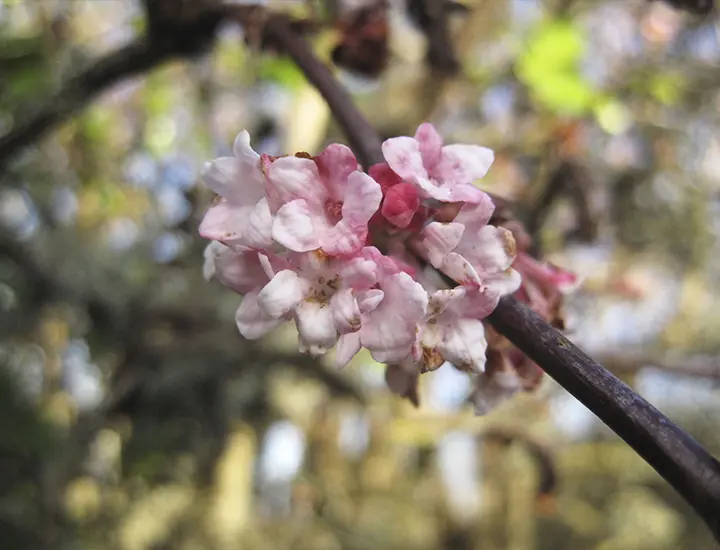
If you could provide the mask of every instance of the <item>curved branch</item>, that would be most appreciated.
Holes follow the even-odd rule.
[[[690,504],[709,526],[716,538],[720,541],[720,463],[687,433],[552,327],[513,296],[504,297],[489,318],[491,324],[604,422],[640,455]],[[265,29],[285,46],[285,50],[324,97],[356,152],[366,166],[383,161],[379,137],[374,129],[357,109],[349,96],[324,64],[316,57],[303,39],[293,33],[282,18],[273,18]]]

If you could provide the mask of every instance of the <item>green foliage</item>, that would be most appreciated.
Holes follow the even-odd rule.
[[[597,99],[597,94],[591,85],[580,73],[579,65],[585,48],[585,38],[581,30],[572,22],[564,20],[548,20],[541,23],[529,39],[525,49],[520,55],[516,63],[516,73],[520,80],[528,86],[534,101],[544,108],[558,114],[579,115],[586,113]]]
[[[306,81],[302,73],[292,61],[287,57],[264,56],[261,62],[259,74],[260,78],[271,81],[291,89],[296,89],[303,85]]]
[[[651,76],[647,84],[647,89],[652,97],[665,105],[670,106],[675,105],[681,97],[684,90],[685,81],[681,74],[666,72],[664,73],[658,73]]]

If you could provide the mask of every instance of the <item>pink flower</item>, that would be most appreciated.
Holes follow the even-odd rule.
[[[368,258],[372,258],[378,269],[378,287],[383,292],[382,299],[376,307],[364,313],[359,331],[346,334],[340,338],[336,355],[336,363],[339,367],[343,366],[363,347],[367,348],[377,362],[402,362],[413,355],[419,325],[424,319],[428,301],[427,291],[395,262],[372,247],[366,247],[365,252]]]
[[[477,288],[465,287],[458,288],[437,290],[430,298],[426,317],[418,335],[417,345],[421,348],[421,364],[422,371],[434,370],[447,361],[459,369],[468,372],[477,374],[483,372],[485,365],[485,353],[487,345],[483,323],[480,319],[485,317],[492,311],[485,296]]]
[[[382,147],[387,162],[370,167],[370,176],[362,172],[353,153],[344,145],[332,144],[315,158],[305,153],[280,157],[260,156],[251,148],[248,132],[240,132],[233,147],[234,157],[216,159],[205,166],[201,177],[219,196],[202,221],[199,233],[212,241],[205,251],[204,275],[244,295],[235,317],[239,332],[248,339],[259,339],[284,322],[293,320],[298,330],[300,350],[317,356],[336,346],[335,363],[344,367],[363,346],[378,361],[388,364],[387,381],[391,389],[417,402],[417,376],[446,362],[479,377],[474,397],[478,409],[509,390],[499,361],[487,362],[485,357],[495,352],[487,343],[493,332],[481,322],[496,306],[500,297],[517,291],[535,307],[550,306],[549,296],[568,280],[566,274],[517,253],[515,240],[509,230],[487,225],[495,207],[489,197],[472,184],[485,174],[493,160],[493,152],[480,146],[445,145],[431,124],[422,124],[414,136],[387,140]],[[427,262],[461,285],[447,290],[439,273],[427,267]],[[520,274],[510,267],[514,264],[529,277],[519,292]]]
[[[204,166],[201,176],[202,181],[221,197],[209,209],[200,225],[199,232],[205,238],[225,243],[229,245],[243,248],[262,249],[272,246],[272,219],[265,196],[265,187],[264,176],[260,166],[260,157],[250,146],[250,138],[248,132],[244,130],[238,134],[233,147],[234,156],[215,159]]]
[[[320,248],[328,255],[348,255],[359,251],[366,243],[368,232],[368,222],[380,205],[382,194],[379,184],[368,175],[360,171],[357,161],[350,149],[342,145],[332,143],[317,157],[294,156],[282,157],[273,160],[267,156],[263,156],[263,165],[267,178],[268,205],[275,218],[272,228],[272,238],[292,251],[305,252]]]
[[[505,355],[490,348],[487,353],[487,370],[475,380],[474,388],[469,399],[473,406],[476,415],[486,415],[502,403],[523,389],[522,381],[517,372]]]
[[[412,360],[407,360],[400,363],[392,363],[387,365],[385,373],[385,380],[389,389],[394,393],[408,399],[415,407],[419,407],[419,400],[418,385],[420,372],[417,363]]]
[[[431,124],[425,123],[420,125],[414,137],[399,137],[386,140],[381,147],[388,166],[404,181],[415,184],[423,197],[445,202],[465,202],[476,203],[482,200],[483,193],[472,183],[486,174],[494,159],[493,152],[488,148],[472,145],[443,145],[443,140]]]
[[[205,262],[203,270],[204,275],[207,280],[215,278],[224,285],[234,290],[240,294],[245,294],[267,283],[269,279],[262,265],[259,254],[254,251],[236,251],[221,243],[214,241],[205,248]]]
[[[383,297],[383,292],[375,287],[377,267],[372,260],[360,255],[354,257],[332,258],[320,251],[290,254],[286,262],[273,266],[266,262],[271,280],[249,299],[247,294],[237,315],[239,331],[246,336],[263,332],[255,325],[268,326],[266,320],[271,319],[279,321],[294,319],[299,333],[300,349],[314,355],[324,354],[336,344],[339,335],[360,330],[363,315],[376,307]]]
[[[501,297],[516,291],[520,284],[520,274],[511,268],[516,256],[515,242],[511,232],[504,228],[487,225],[494,207],[488,196],[483,193],[482,200],[476,204],[465,204],[453,221],[448,223],[432,222],[423,229],[418,240],[418,247],[425,254],[432,265],[460,284],[479,288],[488,301],[487,308],[492,311]]]
[[[384,195],[381,208],[381,214],[387,221],[400,228],[407,228],[415,215],[421,208],[420,196],[416,187],[411,183],[403,182],[401,178],[391,170],[387,163],[382,163],[371,166],[369,173],[380,185]]]

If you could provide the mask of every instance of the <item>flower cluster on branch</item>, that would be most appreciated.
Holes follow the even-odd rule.
[[[301,351],[317,356],[335,348],[335,364],[343,368],[363,347],[379,362],[388,364],[386,380],[392,390],[417,402],[416,382],[420,373],[434,370],[447,362],[477,378],[476,401],[478,412],[485,412],[491,399],[482,399],[480,394],[506,395],[506,388],[495,391],[498,376],[507,376],[507,369],[486,371],[487,343],[484,319],[493,311],[502,296],[521,291],[530,305],[543,303],[536,290],[550,280],[537,275],[548,270],[520,252],[511,229],[489,224],[495,206],[489,196],[473,184],[491,168],[493,151],[477,145],[445,145],[432,124],[421,124],[414,137],[395,137],[382,143],[384,162],[363,171],[351,149],[332,143],[316,157],[304,152],[278,157],[257,154],[251,147],[249,134],[243,130],[234,141],[233,155],[206,163],[201,178],[218,195],[200,225],[200,235],[212,241],[206,251],[205,274],[244,296],[235,316],[238,328],[244,337],[256,340],[288,320],[296,323]],[[437,270],[458,283],[455,288],[445,288]],[[524,284],[513,264],[521,260],[521,270],[530,276]]]

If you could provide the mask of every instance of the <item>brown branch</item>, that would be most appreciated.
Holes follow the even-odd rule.
[[[451,11],[465,11],[465,7],[446,0],[409,0],[408,5],[409,15],[413,18],[427,38],[427,48],[426,59],[429,67],[434,74],[445,76],[456,76],[460,71],[461,67],[457,57],[453,43],[450,37],[448,17]]]
[[[720,463],[689,435],[625,384],[596,362],[513,296],[504,297],[489,319],[493,326],[594,413],[641,456],[692,506],[708,525],[716,538],[720,541]],[[330,108],[356,151],[366,165],[383,161],[379,137],[355,106],[345,90],[339,85],[325,65],[317,59],[303,40],[292,34],[284,22],[278,18],[266,29],[286,46],[286,50],[312,83],[328,101]]]
[[[309,82],[315,86],[327,102],[338,123],[346,132],[351,147],[357,154],[361,164],[367,168],[371,165],[383,161],[380,138],[375,130],[358,110],[347,92],[337,83],[327,66],[318,60],[306,42],[292,30],[286,17],[277,15],[267,21],[264,31],[267,37],[279,43],[302,71]]]

